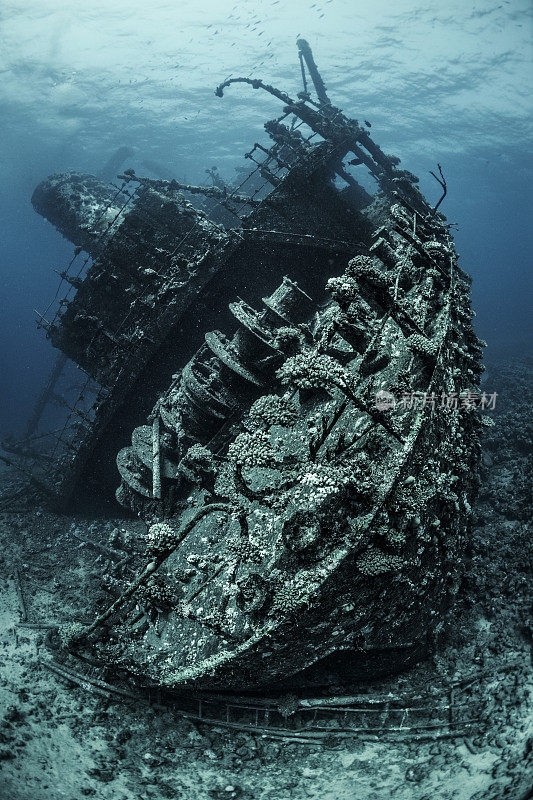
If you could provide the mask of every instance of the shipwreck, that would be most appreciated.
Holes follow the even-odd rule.
[[[296,99],[256,78],[226,80],[215,92],[220,98],[231,84],[242,83],[279,99],[281,116],[265,124],[270,146],[255,144],[246,156],[251,168],[231,187],[212,174],[212,186],[195,186],[123,172],[117,186],[80,172],[54,175],[38,186],[31,202],[75,247],[72,263],[60,274],[67,296],[39,321],[61,354],[17,453],[31,460],[34,479],[58,502],[74,498],[85,486],[110,497],[147,522],[146,541],[132,554],[137,571],[117,583],[114,601],[87,626],[75,624],[59,632],[66,647],[93,648],[101,658],[142,679],[166,687],[250,688],[291,685],[346,671],[354,681],[406,668],[425,653],[456,591],[478,477],[480,414],[476,403],[483,345],[473,331],[469,277],[460,267],[447,219],[419,191],[417,178],[376,144],[367,129],[331,103],[307,42],[297,42],[304,86]],[[65,409],[65,421],[49,435],[41,429],[48,404]],[[58,388],[66,367],[77,365],[78,381],[62,394]]]

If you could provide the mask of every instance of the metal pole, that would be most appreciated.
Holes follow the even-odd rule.
[[[303,39],[298,39],[297,44],[300,56],[304,59],[316,92],[318,98],[321,105],[331,106],[331,102],[328,97],[326,91],[326,87],[315,63],[311,49],[307,41]]]

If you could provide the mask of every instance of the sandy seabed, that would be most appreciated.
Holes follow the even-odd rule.
[[[108,592],[102,583],[111,550],[144,532],[142,523],[128,519],[102,519],[54,514],[27,492],[10,502],[0,500],[0,543],[3,559],[0,589],[0,795],[7,800],[116,800],[234,798],[261,800],[315,799],[320,800],[479,800],[526,800],[530,794],[533,720],[531,710],[531,547],[527,521],[531,519],[532,435],[527,398],[532,386],[531,365],[522,360],[511,365],[493,365],[488,373],[500,394],[494,425],[484,443],[482,487],[475,511],[475,525],[457,603],[446,622],[434,657],[397,681],[422,685],[441,678],[453,680],[475,673],[485,676],[475,690],[484,702],[480,723],[466,735],[420,741],[357,738],[341,741],[331,738],[312,744],[281,740],[216,726],[200,725],[180,717],[178,713],[94,690],[94,685],[76,684],[47,669],[47,663],[68,664],[63,653],[50,647],[49,626],[65,620],[90,620],[92,599]],[[6,468],[0,475],[0,491],[6,499],[18,487],[18,477]],[[376,692],[390,691],[395,681],[377,683]]]

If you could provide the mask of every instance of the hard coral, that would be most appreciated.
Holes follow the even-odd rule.
[[[410,350],[420,355],[430,358],[432,358],[436,356],[438,349],[436,344],[426,337],[419,334],[414,334],[405,341]]]
[[[167,522],[160,522],[150,526],[146,538],[146,550],[149,555],[153,555],[165,550],[173,546],[176,540],[176,533],[172,526]]]
[[[230,445],[228,451],[228,459],[239,466],[254,467],[266,467],[273,466],[276,462],[276,455],[269,438],[268,434],[262,431],[256,431],[252,432],[244,432],[238,435],[234,441]]]
[[[289,358],[286,361],[278,371],[278,376],[283,384],[288,384],[303,389],[323,388],[327,389],[335,385],[346,385],[348,378],[346,372],[339,362],[327,355],[322,354],[315,350],[310,350]]]
[[[369,547],[357,560],[357,567],[360,572],[368,576],[376,576],[385,573],[402,569],[406,564],[405,560],[399,556],[386,553],[375,547]]]
[[[298,420],[298,410],[294,402],[286,398],[275,395],[265,395],[254,402],[250,410],[249,415],[250,420],[254,425],[269,427],[273,425],[278,425],[286,427],[292,426]]]

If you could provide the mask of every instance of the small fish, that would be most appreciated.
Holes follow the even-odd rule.
[[[371,123],[369,121],[365,120],[364,119],[364,123],[367,127],[371,128]]]

